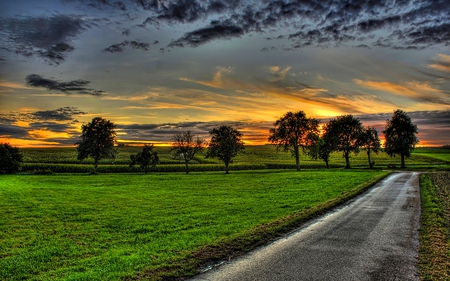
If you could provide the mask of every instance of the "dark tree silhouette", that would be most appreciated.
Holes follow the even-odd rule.
[[[131,159],[130,167],[132,167],[137,164],[139,164],[141,168],[147,174],[150,168],[155,168],[158,163],[159,165],[159,157],[157,153],[153,151],[153,144],[149,145],[145,144],[143,148],[142,152],[140,152],[135,155],[130,155],[130,161]]]
[[[224,162],[225,166],[226,174],[229,174],[229,164],[232,163],[232,159],[240,152],[244,149],[244,144],[241,139],[242,135],[239,131],[229,126],[220,126],[219,128],[215,128],[209,132],[211,136],[211,140],[209,144],[207,153],[206,158],[214,158],[216,157]]]
[[[380,141],[377,130],[374,128],[369,126],[365,128],[364,128],[363,132],[361,135],[361,144],[366,150],[368,156],[368,160],[370,169],[372,169],[374,164],[374,163],[371,159],[371,152],[378,154],[379,151],[381,147]]]
[[[401,110],[397,109],[393,114],[390,120],[387,120],[387,123],[383,132],[385,136],[385,152],[392,157],[400,153],[401,159],[401,168],[405,168],[405,157],[409,158],[411,154],[415,147],[415,145],[419,143],[419,139],[415,136],[418,134],[418,129],[417,125],[413,124],[410,118],[407,113]]]
[[[18,147],[13,147],[8,143],[0,143],[0,174],[12,174],[17,172],[20,171],[21,165],[23,162],[23,156],[20,152]]]
[[[173,141],[171,151],[176,159],[182,159],[185,163],[186,174],[190,173],[188,165],[191,160],[194,159],[195,155],[203,149],[207,142],[203,138],[195,137],[188,131],[180,134],[175,134],[173,137]]]
[[[115,158],[117,153],[114,149],[115,140],[117,135],[115,131],[115,127],[114,123],[99,117],[94,117],[91,122],[81,127],[82,130],[81,141],[77,142],[78,160],[81,161],[91,156],[94,160],[94,173],[97,173],[98,165],[99,160],[106,158]]]
[[[317,139],[313,136],[318,134],[319,120],[312,118],[307,118],[305,113],[302,111],[297,112],[288,112],[274,123],[275,128],[270,128],[270,135],[268,140],[272,143],[277,145],[277,150],[283,149],[285,152],[290,150],[296,161],[296,167],[297,171],[300,171],[300,148],[308,155],[314,158],[314,150],[312,150],[315,146],[314,140]]]
[[[360,141],[360,137],[363,131],[363,127],[359,119],[351,115],[343,115],[329,121],[324,128],[324,139],[327,143],[331,147],[333,151],[341,151],[346,162],[346,168],[349,169],[350,167],[350,153],[353,152],[357,155],[359,153]]]

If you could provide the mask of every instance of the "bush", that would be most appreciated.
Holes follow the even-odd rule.
[[[21,170],[21,165],[23,162],[23,157],[18,148],[17,147],[13,147],[7,143],[0,143],[0,174],[9,174],[16,173]]]

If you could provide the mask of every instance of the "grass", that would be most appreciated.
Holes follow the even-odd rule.
[[[309,216],[314,215],[356,193],[388,173],[380,171],[358,170],[345,171],[341,170],[296,172],[273,170],[236,171],[226,176],[221,172],[153,174],[149,175],[112,174],[95,176],[62,174],[54,175],[4,175],[0,177],[0,273],[0,280],[118,280],[135,279],[158,280],[166,276],[180,276],[196,274],[199,265],[211,260],[223,258],[258,245],[304,220]]]
[[[421,175],[421,197],[422,209],[420,233],[419,264],[419,272],[422,280],[450,280],[450,172],[441,172],[439,173],[429,173]]]
[[[295,169],[295,161],[289,152],[277,152],[273,145],[266,145],[264,146],[246,146],[244,153],[238,155],[234,160],[234,164],[231,165],[231,169],[235,168],[240,169],[248,165],[248,169],[275,168],[284,168]],[[75,148],[25,148],[20,150],[24,156],[25,168],[29,170],[38,169],[55,169],[51,166],[41,166],[43,165],[62,164],[75,166],[79,165],[81,171],[93,164],[93,159],[87,159],[80,163],[77,159],[77,153]],[[450,149],[426,148],[417,148],[412,154],[411,158],[406,160],[406,165],[408,169],[421,169],[438,168],[443,169],[448,168],[450,161]],[[128,166],[131,154],[135,154],[141,151],[143,147],[117,147],[118,154],[116,160],[106,159],[100,161],[100,168],[103,166],[118,166],[122,165],[121,171],[131,170]],[[177,171],[184,169],[184,164],[179,161],[173,159],[168,147],[154,147],[160,158],[161,163],[160,167],[170,166],[172,170]],[[375,163],[374,169],[383,169],[393,165],[400,168],[400,159],[398,156],[392,158],[383,152],[370,156]],[[216,164],[223,168],[223,163],[216,159],[207,159],[204,154],[200,154],[191,162],[190,166],[198,170],[208,169],[208,167],[216,167]],[[358,155],[352,154],[350,160],[352,168],[368,168],[367,154],[363,149]],[[321,169],[325,167],[324,161],[310,159],[305,155],[301,155],[301,168],[306,169]],[[345,161],[341,153],[336,152],[331,154],[330,159],[330,168],[341,168],[345,166]],[[117,169],[109,169],[114,171]]]

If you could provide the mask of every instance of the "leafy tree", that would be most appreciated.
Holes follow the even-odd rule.
[[[13,147],[8,143],[0,143],[0,174],[12,174],[17,172],[20,171],[21,165],[23,162],[23,156],[20,152],[18,147]]]
[[[135,155],[130,155],[130,161],[131,159],[130,167],[132,167],[137,164],[139,164],[141,168],[147,174],[150,168],[155,168],[158,163],[159,165],[159,157],[157,153],[153,151],[153,144],[149,145],[145,144],[143,148],[142,152],[140,152]]]
[[[324,138],[333,151],[339,151],[343,152],[343,156],[346,162],[346,168],[349,169],[350,167],[350,153],[353,152],[358,155],[359,151],[360,141],[360,136],[363,131],[363,127],[359,119],[354,117],[351,115],[344,115],[331,120],[326,124],[325,129]]]
[[[117,135],[115,131],[115,127],[114,123],[99,117],[94,117],[91,122],[81,127],[82,130],[81,141],[77,142],[78,160],[82,161],[86,158],[91,157],[94,159],[94,172],[97,173],[98,164],[99,160],[106,158],[115,158],[117,153],[114,149],[115,140]]]
[[[314,146],[314,140],[316,139],[313,135],[318,133],[319,120],[312,118],[307,118],[305,113],[302,110],[297,112],[288,112],[274,123],[275,128],[270,128],[270,135],[268,140],[272,143],[276,144],[278,150],[283,149],[285,152],[290,150],[296,161],[296,168],[298,172],[300,169],[300,148],[310,156],[314,157]]]
[[[326,141],[327,140],[323,137],[322,137],[318,139],[317,143],[318,149],[317,154],[317,158],[318,158],[324,161],[326,165],[326,168],[329,169],[329,163],[330,155],[333,151],[333,149],[330,143]]]
[[[385,136],[385,151],[389,156],[393,157],[397,154],[400,154],[401,158],[401,167],[405,169],[405,157],[409,158],[416,145],[420,142],[417,137],[418,131],[417,125],[413,124],[410,118],[407,113],[403,111],[398,109],[393,114],[390,120],[387,120],[387,123],[383,132]]]
[[[176,159],[180,159],[185,162],[186,174],[190,173],[188,165],[191,160],[194,159],[195,155],[203,149],[206,143],[204,139],[198,137],[194,138],[190,131],[179,134],[175,134],[173,137],[173,142],[172,146],[171,151]]]
[[[371,152],[378,154],[379,151],[381,147],[380,141],[377,130],[374,128],[369,126],[365,128],[364,128],[363,132],[361,135],[361,145],[366,148],[370,170],[371,168],[372,170],[374,163],[371,159]]]
[[[232,163],[232,159],[240,152],[244,149],[244,143],[241,139],[242,135],[239,131],[229,126],[224,125],[214,129],[209,132],[211,136],[211,140],[209,144],[207,153],[206,158],[214,158],[216,157],[221,160],[225,163],[226,174],[229,174],[229,164]]]

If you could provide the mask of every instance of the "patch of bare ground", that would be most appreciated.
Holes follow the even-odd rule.
[[[419,256],[419,267],[420,275],[422,280],[450,280],[450,172],[441,172],[437,173],[431,173],[423,175],[421,179],[422,191],[422,209]]]

